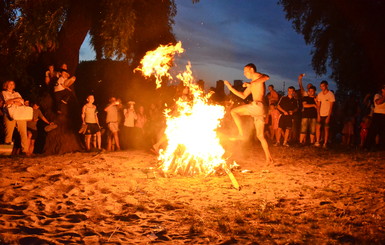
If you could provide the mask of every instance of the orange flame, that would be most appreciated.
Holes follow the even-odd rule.
[[[184,72],[177,75],[177,78],[182,81],[184,86],[188,87],[189,91],[189,99],[182,97],[176,101],[176,110],[167,109],[165,112],[167,128],[165,132],[168,142],[166,149],[161,151],[158,159],[164,172],[171,173],[177,173],[185,175],[205,174],[209,174],[215,171],[219,167],[227,162],[222,158],[225,152],[221,144],[216,132],[225,113],[224,107],[219,105],[212,105],[208,104],[208,100],[211,94],[205,95],[199,86],[193,82],[193,79],[190,61]],[[160,64],[168,64],[177,50],[182,50],[180,41],[175,47],[170,46],[166,49],[162,46],[154,51],[147,52],[150,57],[145,56],[141,63],[143,67],[140,69],[146,77],[154,74],[158,81],[159,75],[173,79],[168,72],[169,66]]]
[[[183,53],[184,49],[180,46],[182,46],[181,42],[179,42],[175,45],[161,45],[155,50],[146,52],[146,54],[140,63],[141,67],[136,68],[135,70],[141,71],[145,77],[150,77],[148,76],[154,75],[156,79],[156,88],[161,88],[162,77],[167,77],[172,80],[172,76],[168,72],[172,64],[174,57],[176,53]]]

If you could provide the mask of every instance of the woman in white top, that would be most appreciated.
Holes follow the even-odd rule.
[[[85,134],[85,138],[86,150],[90,151],[91,147],[91,138],[92,136],[96,136],[96,141],[93,146],[99,150],[101,150],[101,135],[99,122],[97,114],[98,112],[96,106],[93,104],[95,100],[93,95],[89,95],[87,98],[87,103],[83,106],[82,111],[82,117],[83,125],[87,125],[87,128]]]
[[[23,154],[26,154],[28,148],[27,129],[27,120],[12,120],[6,115],[4,116],[5,132],[5,144],[12,144],[12,138],[14,130],[16,126],[21,138],[21,145]],[[20,106],[24,105],[24,101],[21,96],[18,92],[14,91],[15,87],[15,82],[11,80],[7,80],[3,85],[2,96],[4,100],[4,108],[9,107],[13,105]]]

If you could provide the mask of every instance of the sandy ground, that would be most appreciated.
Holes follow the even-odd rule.
[[[232,160],[236,160],[240,167],[232,170],[242,188],[238,191],[234,189],[228,176],[223,171],[209,177],[193,177],[173,176],[166,178],[151,169],[157,165],[156,155],[143,151],[130,151],[94,153],[75,153],[56,156],[42,156],[27,158],[0,157],[0,244],[214,244],[385,244],[385,152],[370,153],[344,149],[330,150],[316,149],[312,147],[298,148],[271,147],[275,165],[265,166],[262,149],[258,146],[248,146],[246,153],[233,154]]]

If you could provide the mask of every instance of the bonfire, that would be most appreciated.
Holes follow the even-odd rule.
[[[208,103],[211,94],[205,94],[203,90],[194,82],[194,78],[192,74],[190,61],[187,63],[185,71],[179,73],[176,77],[189,91],[189,98],[180,97],[176,102],[176,109],[165,109],[166,125],[165,135],[168,143],[164,150],[160,150],[158,159],[160,164],[160,168],[166,175],[173,174],[178,174],[191,176],[196,175],[209,175],[214,173],[219,169],[224,169],[232,181],[234,187],[239,190],[239,185],[231,172],[226,160],[224,157],[225,151],[220,142],[217,131],[225,114],[225,108],[220,105],[213,105]],[[162,87],[162,78],[168,78],[172,84],[174,79],[169,72],[176,54],[180,54],[184,52],[180,41],[175,45],[162,45],[155,50],[147,52],[140,65],[136,70],[141,71],[144,77],[155,76],[157,88]]]

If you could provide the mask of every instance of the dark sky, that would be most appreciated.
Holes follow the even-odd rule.
[[[311,47],[306,46],[302,36],[295,32],[290,22],[286,20],[282,7],[272,0],[202,0],[194,5],[191,0],[176,0],[178,14],[175,19],[174,33],[177,39],[181,41],[185,52],[176,58],[178,66],[173,70],[183,70],[188,61],[191,61],[194,78],[206,81],[206,89],[211,86],[215,86],[216,80],[227,80],[231,82],[236,79],[247,81],[243,74],[243,66],[249,63],[255,63],[259,72],[270,75],[270,80],[266,83],[275,85],[277,90],[282,90],[285,81],[285,88],[292,85],[298,89],[297,78],[300,73],[305,73],[304,86],[310,81],[318,86],[320,81],[324,79],[330,81],[326,76],[317,78],[311,68]],[[86,41],[81,50],[81,60],[94,59],[94,54],[90,50],[89,45]],[[332,82],[330,88],[336,88]]]

